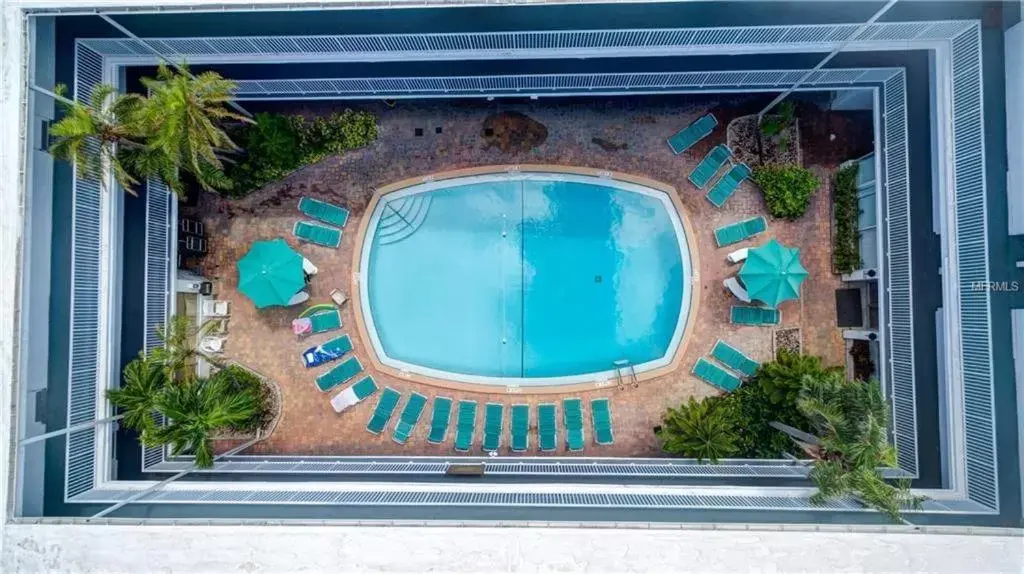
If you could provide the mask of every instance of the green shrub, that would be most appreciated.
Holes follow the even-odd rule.
[[[664,416],[663,425],[657,433],[664,451],[681,456],[716,462],[721,458],[733,456],[737,451],[736,414],[731,405],[714,396],[697,402],[692,396],[687,403],[682,405],[677,409],[669,408]]]
[[[802,216],[809,207],[811,197],[820,186],[821,182],[817,176],[809,170],[795,165],[767,165],[754,168],[753,179],[761,189],[767,204],[769,213],[774,217],[794,220]]]
[[[861,264],[859,248],[859,219],[860,213],[857,184],[857,179],[859,167],[856,163],[836,172],[833,179],[833,204],[835,223],[835,228],[833,238],[833,266],[835,271],[839,273],[848,273],[858,268]]]
[[[754,376],[744,381],[738,389],[729,394],[705,399],[698,404],[692,400],[677,409],[670,408],[664,416],[662,425],[656,433],[665,451],[675,455],[713,460],[725,456],[760,459],[779,459],[784,452],[801,457],[801,450],[783,433],[770,426],[773,421],[806,431],[811,424],[798,408],[800,392],[807,377],[820,378],[842,372],[841,368],[824,368],[819,357],[803,355],[782,351],[775,361],[763,364]]]
[[[258,113],[255,125],[242,125],[232,134],[239,145],[245,152],[245,157],[235,164],[228,166],[227,174],[235,183],[231,195],[241,196],[281,178],[302,167],[319,161],[332,154],[339,154],[367,145],[377,138],[376,117],[369,112],[347,109],[342,112],[308,120],[301,116],[270,113]]]
[[[777,353],[776,360],[762,365],[756,375],[756,379],[764,388],[770,401],[776,405],[795,405],[800,390],[805,376],[820,378],[826,374],[841,370],[837,367],[824,368],[819,357],[797,353],[783,349]]]
[[[764,136],[773,137],[781,133],[793,123],[795,115],[795,105],[790,101],[785,101],[778,105],[776,114],[765,116],[760,125],[761,131]]]
[[[257,407],[253,416],[238,424],[232,425],[231,430],[241,433],[252,432],[268,424],[273,414],[271,402],[272,398],[258,375],[238,365],[229,365],[210,376],[214,380],[224,380],[226,389],[232,394],[245,394],[251,396]]]

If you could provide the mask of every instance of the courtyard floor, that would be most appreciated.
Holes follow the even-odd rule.
[[[737,302],[722,286],[722,281],[739,270],[724,259],[735,248],[758,245],[771,238],[801,249],[801,259],[810,274],[803,286],[801,300],[782,303],[783,328],[799,327],[804,352],[824,357],[826,364],[844,364],[844,344],[836,324],[835,291],[842,283],[831,271],[829,176],[837,161],[804,145],[804,162],[826,182],[813,199],[809,212],[797,222],[769,219],[768,231],[753,240],[720,249],[714,244],[713,229],[752,215],[768,215],[760,192],[748,180],[721,209],[713,207],[685,177],[712,146],[725,141],[730,111],[720,100],[688,98],[677,103],[635,107],[592,100],[575,104],[464,104],[398,103],[393,109],[382,105],[367,108],[378,114],[379,138],[369,147],[307,167],[241,200],[204,195],[194,213],[206,222],[210,253],[201,263],[202,274],[214,282],[214,295],[232,304],[225,357],[250,367],[276,382],[282,390],[283,414],[271,436],[250,449],[252,453],[328,455],[455,455],[451,429],[444,445],[427,444],[429,405],[406,445],[393,442],[389,431],[375,437],[365,430],[376,396],[338,415],[329,406],[330,393],[320,393],[313,381],[318,371],[302,367],[301,351],[337,335],[335,331],[297,341],[289,326],[299,310],[282,308],[259,311],[237,291],[236,263],[256,240],[283,237],[321,270],[310,285],[311,303],[328,302],[333,287],[349,292],[356,230],[374,190],[397,180],[449,170],[499,164],[552,164],[596,168],[643,176],[674,186],[690,215],[699,261],[699,304],[679,369],[631,388],[579,391],[563,395],[483,393],[443,389],[394,377],[373,370],[368,342],[360,339],[350,301],[342,308],[343,330],[352,336],[356,356],[381,387],[390,386],[402,392],[478,401],[477,434],[470,454],[479,455],[484,402],[539,404],[571,396],[584,398],[587,445],[582,455],[626,457],[659,456],[660,449],[653,431],[667,407],[720,392],[689,374],[696,359],[709,353],[716,339],[725,339],[759,361],[771,360],[774,328],[730,325],[729,308]],[[299,243],[289,232],[299,216],[295,206],[300,196],[320,197],[352,210],[339,250]],[[520,111],[547,127],[547,140],[530,151],[504,151],[485,144],[481,126],[487,117],[499,111]],[[721,121],[713,133],[680,157],[672,155],[664,140],[711,108]],[[588,400],[602,396],[611,399],[615,444],[601,447],[593,444]],[[538,455],[534,414],[529,454]],[[508,455],[507,408],[501,455]],[[567,455],[561,444],[552,455]]]

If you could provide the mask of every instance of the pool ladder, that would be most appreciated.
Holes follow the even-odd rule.
[[[627,358],[622,360],[614,361],[613,364],[615,371],[617,386],[618,390],[625,390],[626,386],[626,379],[623,375],[623,371],[627,371],[625,373],[634,389],[639,388],[639,384],[634,367]]]

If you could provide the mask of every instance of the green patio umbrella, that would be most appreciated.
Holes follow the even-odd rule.
[[[746,260],[738,275],[751,298],[759,300],[774,308],[786,300],[799,298],[801,284],[809,274],[799,261],[799,249],[784,247],[773,239],[762,246],[750,249]]]
[[[283,238],[254,242],[248,253],[237,264],[239,275],[239,290],[250,299],[259,308],[277,305],[286,305],[292,297],[304,287],[303,258],[288,245]]]

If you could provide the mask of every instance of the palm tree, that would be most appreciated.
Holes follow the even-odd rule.
[[[729,417],[729,406],[715,398],[708,398],[698,402],[692,396],[688,403],[684,404],[678,409],[669,408],[664,417],[662,428],[655,432],[662,441],[662,447],[667,452],[700,460],[708,460],[717,463],[719,459],[734,455],[738,450],[735,427]]]
[[[896,450],[887,442],[887,431],[889,406],[877,381],[848,380],[842,373],[829,372],[820,377],[805,376],[797,403],[798,410],[807,418],[817,435],[802,432],[780,423],[772,423],[773,427],[787,433],[815,461],[810,477],[819,489],[811,499],[816,505],[838,496],[855,495],[863,504],[885,513],[895,521],[901,521],[900,512],[905,507],[919,507],[923,498],[911,494],[909,481],[901,480],[890,483],[883,478],[880,469],[896,467]]]
[[[238,147],[220,126],[226,121],[252,122],[249,118],[229,110],[227,105],[231,100],[236,84],[209,70],[193,77],[183,64],[177,74],[165,65],[161,65],[155,78],[142,78],[141,82],[150,93],[142,103],[135,118],[139,130],[147,135],[146,147],[141,150],[129,150],[127,162],[140,172],[157,174],[179,195],[183,193],[181,181],[174,172],[180,170],[190,173],[204,190],[211,191],[230,187],[230,181],[224,174],[223,153],[238,151]]]
[[[143,134],[138,133],[133,124],[133,118],[140,105],[141,97],[135,94],[119,94],[115,87],[107,84],[100,84],[93,88],[88,104],[65,99],[66,86],[60,84],[54,89],[64,110],[64,117],[49,127],[49,135],[57,140],[50,146],[50,153],[56,158],[75,163],[83,175],[103,181],[104,166],[109,166],[118,184],[127,191],[134,193],[132,189],[138,182],[123,165],[117,150],[142,148]]]
[[[177,385],[169,385],[157,396],[156,409],[169,419],[167,424],[143,435],[143,443],[147,446],[170,445],[172,454],[192,453],[195,457],[195,465],[199,468],[210,468],[213,464],[213,450],[209,438],[211,433],[217,430],[241,424],[257,415],[258,399],[250,392],[230,392],[228,379],[215,377],[210,379],[194,378]]]
[[[124,369],[122,385],[117,389],[107,390],[107,396],[113,405],[123,410],[125,425],[144,434],[153,430],[156,426],[153,417],[156,411],[156,399],[166,385],[167,379],[161,364],[140,357],[130,362]]]
[[[193,326],[189,317],[184,315],[174,315],[166,325],[157,328],[157,336],[164,343],[149,351],[149,360],[160,365],[168,381],[179,381],[187,379],[195,372],[195,360],[201,357],[211,364],[217,366],[221,365],[219,359],[201,351],[197,345],[198,340],[216,326],[219,319],[208,320],[197,328]]]

